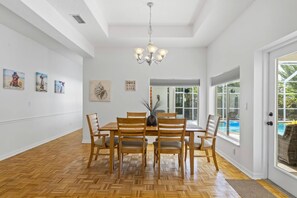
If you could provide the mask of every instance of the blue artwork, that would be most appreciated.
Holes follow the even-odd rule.
[[[59,93],[64,94],[65,92],[65,82],[61,81],[55,80],[55,93]]]

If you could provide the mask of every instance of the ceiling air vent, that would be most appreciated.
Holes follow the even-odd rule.
[[[81,17],[80,15],[72,15],[73,18],[80,24],[84,24],[85,22]]]

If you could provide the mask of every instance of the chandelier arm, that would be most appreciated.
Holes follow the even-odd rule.
[[[154,59],[154,61],[153,59],[154,63],[158,64],[161,63],[162,59],[161,61]]]
[[[144,59],[137,59],[137,62],[140,64],[144,63],[146,60]]]

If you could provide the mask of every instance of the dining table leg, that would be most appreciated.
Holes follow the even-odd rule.
[[[115,137],[114,131],[110,131],[110,161],[109,159],[110,163],[109,165],[110,173],[111,174],[112,174],[114,169],[114,135]]]
[[[190,135],[189,139],[190,145],[189,143],[190,149],[190,174],[193,175],[194,175],[194,132],[191,132]]]

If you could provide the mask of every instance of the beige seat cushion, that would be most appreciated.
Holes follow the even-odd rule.
[[[162,141],[160,147],[163,149],[180,149],[181,147],[181,142],[177,141],[171,142],[166,142]],[[153,142],[154,148],[157,149],[158,147],[158,142],[154,141],[156,142]]]
[[[103,138],[101,138],[97,139],[94,143],[95,143],[95,145],[99,146],[103,146]],[[108,148],[110,145],[110,137],[106,137],[105,139],[105,143]],[[119,142],[118,137],[115,137],[114,139],[114,143],[116,146]]]
[[[143,146],[143,142],[139,141],[123,141],[122,143],[122,147],[125,148],[131,148],[129,149],[136,148],[141,148]],[[148,143],[146,141],[145,143],[145,147],[147,147]]]
[[[201,138],[198,138],[198,139],[194,141],[194,147],[197,148],[198,146],[198,149],[201,145]],[[212,145],[212,140],[209,140],[205,139],[204,142],[204,147],[211,147]],[[189,139],[187,139],[189,138],[185,139],[186,144],[189,144]]]

